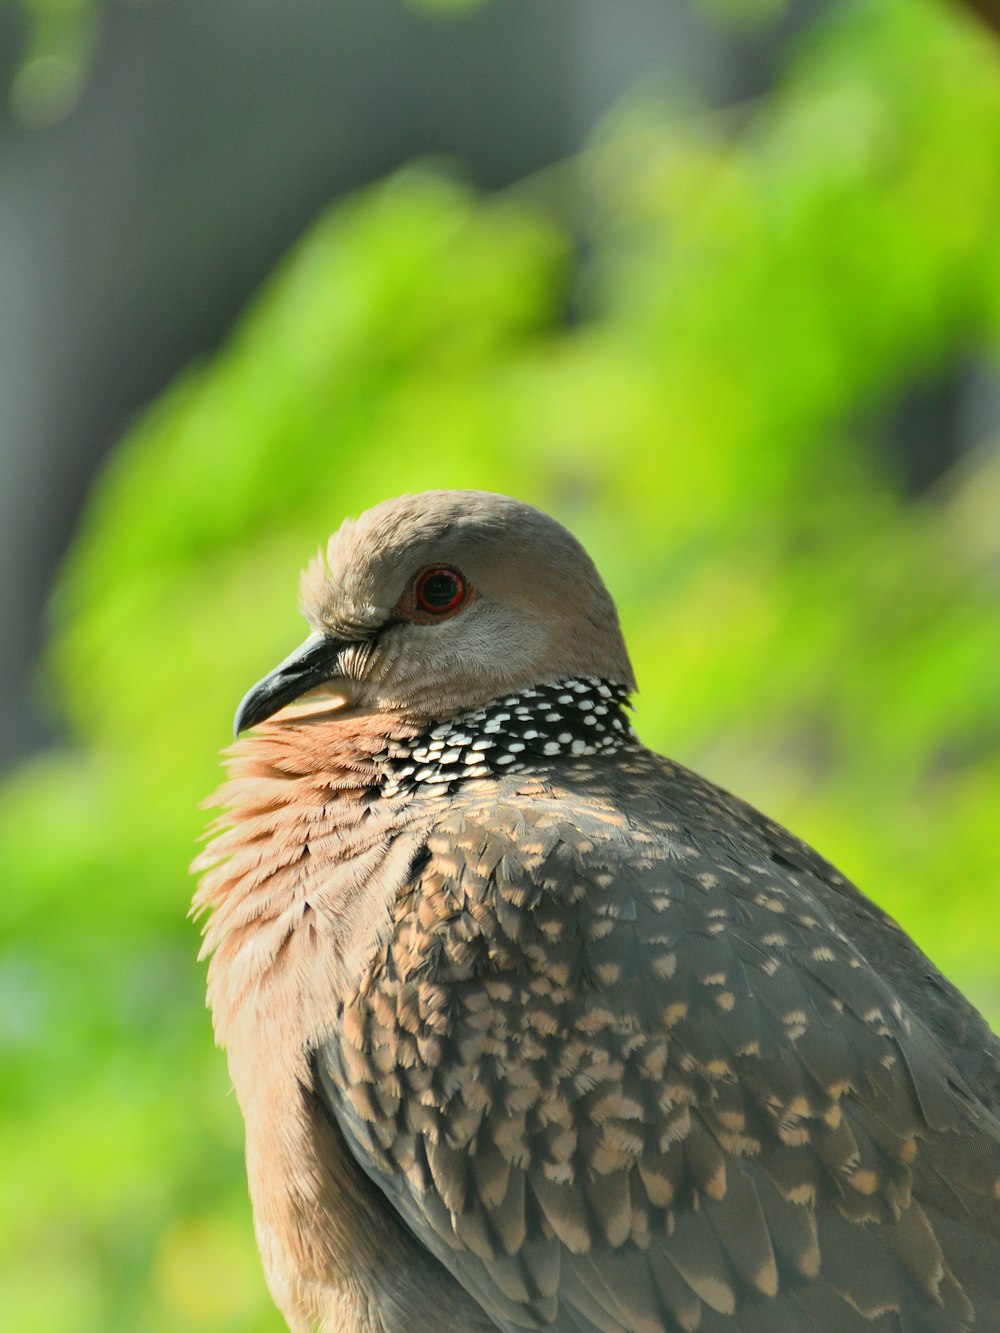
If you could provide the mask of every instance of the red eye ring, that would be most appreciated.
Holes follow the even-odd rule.
[[[468,601],[471,589],[461,573],[452,567],[440,564],[427,567],[420,571],[413,581],[407,601],[410,618],[423,621],[444,619],[458,612]]]

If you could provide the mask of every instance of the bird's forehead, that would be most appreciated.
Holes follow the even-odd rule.
[[[379,577],[397,572],[399,567],[414,557],[441,546],[453,546],[467,525],[461,524],[458,516],[433,513],[406,515],[391,510],[387,512],[370,511],[356,520],[347,520],[329,541],[327,553],[329,567],[334,577],[344,580],[354,577]]]

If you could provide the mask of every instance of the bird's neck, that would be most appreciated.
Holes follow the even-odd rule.
[[[636,741],[624,709],[629,691],[622,685],[591,677],[580,677],[524,689],[443,721],[433,721],[420,727],[416,735],[387,737],[386,747],[372,757],[380,773],[381,794],[389,797],[402,793],[436,796],[449,794],[465,781],[494,778],[552,763],[556,759],[610,754]]]
[[[235,748],[229,761],[230,777],[215,799],[225,810],[212,840],[194,865],[203,875],[195,900],[195,911],[211,913],[205,929],[204,956],[211,956],[209,995],[222,1043],[236,1021],[254,1024],[267,1019],[269,986],[303,983],[312,972],[311,955],[322,954],[323,979],[303,987],[303,1005],[323,1002],[307,1025],[321,1030],[389,924],[393,900],[443,799],[451,798],[461,786],[585,757],[609,755],[637,742],[623,711],[627,689],[595,678],[580,678],[524,689],[447,720],[418,722],[390,712],[266,724]]]

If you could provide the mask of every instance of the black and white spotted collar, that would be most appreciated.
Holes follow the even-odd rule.
[[[635,743],[636,737],[623,711],[628,692],[623,686],[592,677],[582,677],[527,689],[429,727],[421,736],[406,742],[395,742],[376,759],[383,772],[381,795],[416,789],[427,795],[445,794],[456,782],[517,772],[559,756],[573,757],[606,754]]]

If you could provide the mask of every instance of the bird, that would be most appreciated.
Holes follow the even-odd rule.
[[[980,1014],[893,921],[818,853],[748,804],[641,744],[632,724],[635,680],[613,600],[581,543],[553,518],[515,498],[481,491],[430,491],[382,502],[339,528],[301,576],[306,641],[244,696],[209,838],[195,863],[209,1003],[245,1124],[247,1173],[257,1241],[271,1295],[293,1333],[448,1333],[452,1330],[581,1333],[951,1333],[1000,1329],[1000,1043]]]

